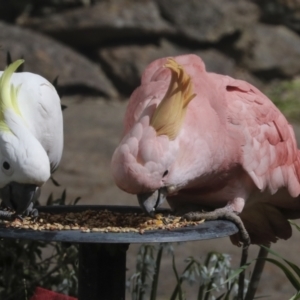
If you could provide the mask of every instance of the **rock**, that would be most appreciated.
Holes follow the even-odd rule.
[[[162,40],[159,45],[134,45],[109,47],[99,50],[99,54],[102,64],[106,66],[107,71],[110,70],[110,77],[113,78],[120,91],[121,92],[128,95],[139,85],[141,76],[144,70],[148,64],[156,59],[163,57],[174,56],[189,53],[194,53],[202,57],[206,65],[207,70],[210,71],[222,74],[233,75],[235,66],[234,61],[216,50],[213,49],[192,51],[175,45],[166,40]]]
[[[245,31],[236,45],[237,49],[242,52],[241,62],[247,69],[255,73],[259,73],[269,78],[278,76],[291,77],[300,72],[300,37],[295,33],[283,26],[274,26],[259,24],[257,24],[250,27]]]
[[[188,2],[180,0],[156,0],[157,5],[160,7],[162,15],[168,20],[175,25],[178,31],[185,37],[203,43],[214,43],[226,36],[234,34],[255,21],[259,18],[259,10],[255,4],[245,0],[222,0],[222,4],[219,0],[189,0]]]
[[[273,24],[278,24],[284,25],[297,32],[300,33],[300,1],[280,0],[253,0],[260,6],[262,13],[262,21]]]
[[[106,65],[106,69],[117,84],[116,85],[122,93],[129,95],[139,84],[141,76],[146,66],[151,62],[161,57],[178,55],[184,53],[178,48],[176,48],[166,41],[162,41],[160,45],[127,45],[108,47],[99,50],[99,56],[103,65]]]
[[[9,50],[13,60],[24,57],[25,61],[25,70],[31,72],[39,74],[52,81],[59,75],[59,86],[63,86],[67,92],[82,92],[102,93],[110,97],[116,97],[117,93],[115,89],[100,68],[100,67],[93,63],[83,56],[69,48],[49,38],[45,37],[38,33],[25,29],[0,22],[0,39],[1,43],[0,54],[0,65],[2,70],[6,64],[6,54]]]
[[[174,33],[174,29],[166,22],[161,18],[160,13],[155,3],[150,0],[139,1],[131,0],[113,0],[109,1],[102,1],[94,5],[83,8],[66,11],[65,13],[50,15],[49,17],[28,19],[22,19],[21,25],[37,29],[55,38],[63,41],[64,43],[83,48],[87,48],[101,45],[107,41],[124,41],[134,38],[144,39],[155,36],[162,35],[169,35]]]
[[[237,67],[234,71],[234,75],[233,73],[232,77],[237,79],[246,81],[259,89],[263,92],[265,91],[267,85],[261,80],[255,76],[251,73],[247,71],[247,69],[239,67]]]
[[[8,1],[0,1],[0,20],[8,22],[14,22],[20,18],[20,20],[25,16],[43,16],[48,15],[55,12],[60,12],[72,8],[77,7],[81,7],[84,5],[88,5],[91,0],[45,0],[41,1],[31,0],[10,0]]]
[[[5,21],[8,22],[13,22],[25,9],[28,4],[29,0],[11,0],[9,1],[0,1],[0,19]]]
[[[207,71],[216,73],[224,75],[234,76],[236,66],[234,60],[226,56],[220,52],[212,48],[213,49],[195,51],[191,53],[193,53],[198,55],[202,58],[205,63]]]

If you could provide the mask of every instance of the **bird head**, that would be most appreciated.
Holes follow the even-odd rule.
[[[15,87],[11,82],[11,78],[14,72],[23,62],[23,60],[18,60],[10,65],[3,73],[0,79],[0,190],[0,195],[5,205],[15,210],[17,214],[23,213],[27,208],[32,200],[37,189],[50,178],[50,164],[48,156],[44,149],[28,128],[28,122],[23,116],[18,103],[18,92],[22,85]]]
[[[112,160],[112,172],[116,183],[120,188],[129,193],[136,194],[140,205],[147,214],[154,215],[156,209],[174,189],[174,186],[170,185],[169,179],[174,167],[179,148],[177,137],[180,133],[188,105],[194,97],[192,82],[190,77],[182,66],[177,63],[175,59],[169,58],[162,68],[169,69],[168,76],[169,85],[165,94],[159,100],[154,109],[145,109],[145,111],[125,135],[117,149],[115,151]],[[153,102],[148,104],[153,107]],[[143,102],[144,98],[139,100]]]

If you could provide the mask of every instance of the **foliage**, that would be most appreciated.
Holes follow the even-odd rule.
[[[294,121],[299,121],[300,111],[300,100],[299,96],[300,92],[300,79],[293,79],[295,80],[277,82],[277,83],[272,85],[266,92],[268,96],[273,102],[287,118]]]
[[[78,247],[67,243],[53,243],[38,241],[15,240],[9,239],[2,239],[0,242],[0,299],[13,300],[28,300],[34,291],[36,286],[41,286],[48,289],[75,296],[78,288],[77,277],[78,263],[77,259],[78,255]],[[66,205],[66,193],[65,189],[59,198],[54,200],[52,194],[48,197],[47,205]],[[79,201],[79,197],[72,202],[75,204]]]
[[[236,299],[238,288],[238,276],[244,268],[240,268],[234,271],[231,267],[229,255],[212,252],[208,254],[203,262],[191,257],[186,258],[186,266],[180,276],[178,272],[175,261],[175,256],[172,245],[161,244],[158,246],[146,245],[142,245],[137,256],[136,272],[132,275],[128,281],[128,286],[130,290],[132,300],[155,300],[158,284],[159,269],[163,251],[168,252],[172,257],[172,266],[175,278],[177,283],[173,291],[170,295],[170,300],[182,300],[186,299],[184,283],[194,284],[198,284],[197,300],[223,300]],[[247,290],[248,280],[245,280],[245,286]]]
[[[262,246],[264,248],[272,255],[276,257],[274,258],[265,258],[265,260],[271,263],[276,266],[282,270],[289,281],[296,291],[295,295],[291,298],[288,300],[293,300],[300,299],[300,268],[295,264],[288,260],[284,258],[279,254],[272,250],[266,247]],[[299,225],[295,223],[290,221],[291,224],[299,231],[300,231],[300,227]]]
[[[59,198],[55,199],[53,197],[53,193],[50,194],[47,200],[46,204],[47,206],[56,205],[75,205],[80,201],[81,197],[77,197],[74,201],[70,203],[66,203],[66,199],[67,199],[66,195],[67,195],[66,189],[64,189],[61,196]]]
[[[300,299],[300,268],[296,265],[288,260],[284,258],[274,251],[266,247],[262,246],[263,247],[271,254],[277,258],[279,258],[279,261],[278,259],[270,258],[265,258],[265,260],[273,264],[282,270],[291,284],[292,284],[296,291],[296,293],[293,297],[288,300],[291,300]]]
[[[61,243],[49,243],[37,241],[31,241],[3,239],[0,243],[0,299],[13,300],[28,300],[33,293],[36,286],[41,286],[51,290],[54,290],[71,295],[76,295],[77,291],[77,247]],[[45,259],[45,248],[49,254]]]

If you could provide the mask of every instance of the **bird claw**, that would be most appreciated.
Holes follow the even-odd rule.
[[[32,209],[29,216],[34,220],[36,220],[38,218],[39,214],[38,210],[35,208],[33,209]]]
[[[207,213],[199,212],[190,212],[185,214],[181,217],[183,220],[192,221],[199,221],[203,219],[205,219],[205,214]]]
[[[198,212],[192,211],[194,212],[185,213],[181,218],[185,220],[191,221],[210,220],[218,220],[216,219],[228,220],[232,222],[238,227],[241,240],[243,244],[243,249],[247,249],[249,246],[251,242],[249,235],[241,219],[236,212],[231,210],[226,207],[222,208],[213,210],[215,211],[203,212]]]
[[[29,217],[33,219],[34,220],[36,220],[38,218],[39,214],[38,210],[37,209],[33,207],[33,203],[31,202],[27,209],[25,211],[22,215],[23,216]]]
[[[14,212],[7,210],[5,210],[5,205],[4,207],[2,202],[0,207],[4,209],[0,209],[0,220],[11,221],[15,219],[20,219],[18,220],[23,221],[24,219],[24,217],[29,217],[33,219],[34,220],[36,220],[39,214],[38,210],[35,208],[33,208],[33,203],[31,203],[28,207],[22,214],[18,214]]]
[[[11,212],[6,210],[0,210],[0,220],[7,221],[11,221],[13,218],[14,213]]]

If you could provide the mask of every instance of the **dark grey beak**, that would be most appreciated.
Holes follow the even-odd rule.
[[[37,185],[27,184],[20,184],[15,182],[11,182],[11,183],[4,187],[5,188],[0,189],[0,196],[5,206],[6,206],[11,209],[15,210],[16,214],[19,215],[25,212],[28,207],[33,200],[37,189]]]
[[[152,217],[154,216],[157,208],[165,201],[166,197],[166,192],[165,188],[161,188],[161,189],[149,193],[139,194],[137,196],[139,204],[145,213]]]

